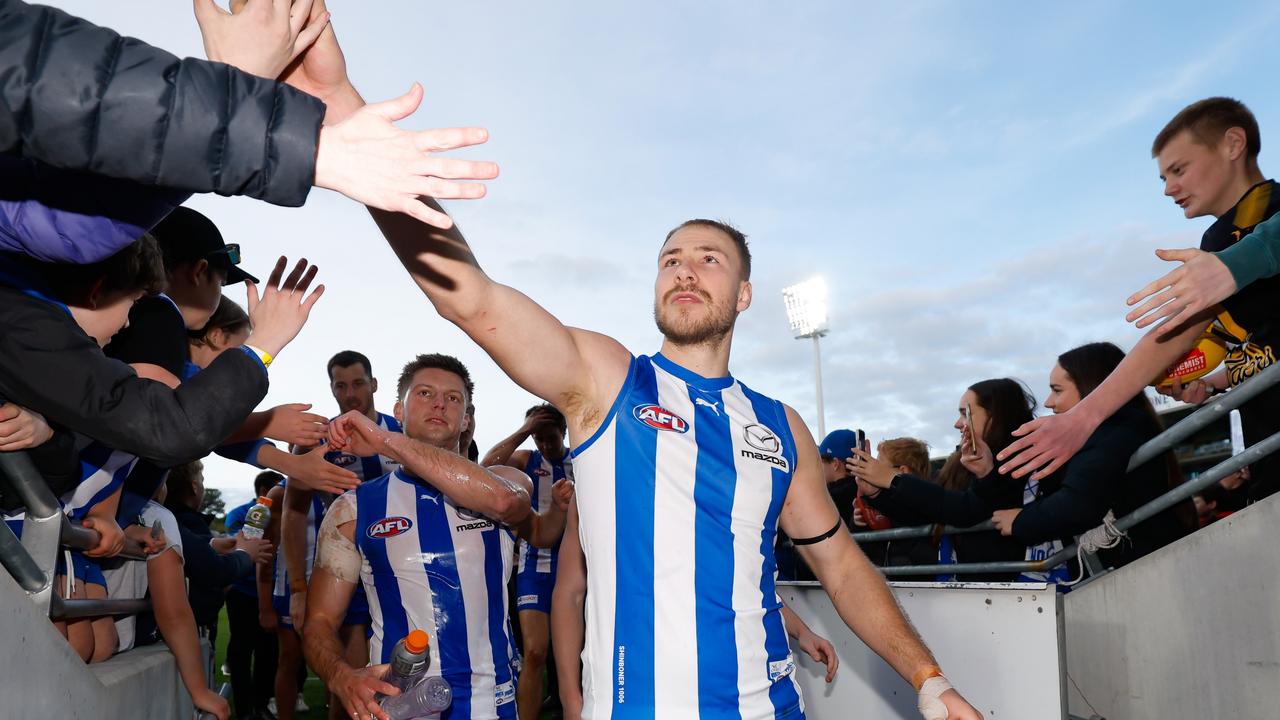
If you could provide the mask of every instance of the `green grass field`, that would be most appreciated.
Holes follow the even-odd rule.
[[[306,713],[300,713],[295,716],[299,720],[321,720],[328,717],[326,705],[327,694],[321,681],[313,674],[309,673],[303,692],[304,700],[310,709]],[[220,668],[225,661],[226,651],[226,646],[229,636],[228,617],[224,606],[219,616],[219,622],[215,655],[216,686],[220,687],[224,682],[228,682],[229,678],[221,673]]]

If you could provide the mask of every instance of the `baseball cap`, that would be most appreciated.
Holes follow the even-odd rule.
[[[853,430],[845,429],[839,429],[831,432],[824,438],[819,447],[820,455],[824,457],[833,457],[845,461],[853,455],[853,450],[857,445],[857,436]]]
[[[227,273],[224,285],[232,285],[247,280],[258,284],[258,279],[239,267],[240,257],[239,244],[225,244],[220,232],[214,223],[199,212],[184,206],[179,206],[156,225],[151,232],[158,242],[165,257],[166,267],[170,268],[184,262],[193,262],[203,259]]]

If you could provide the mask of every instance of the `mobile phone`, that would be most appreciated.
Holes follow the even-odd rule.
[[[969,431],[971,450],[975,455],[978,451],[976,441],[976,432],[973,423],[971,403],[966,403],[965,408],[965,421]]]
[[[858,450],[867,451],[865,432],[861,429],[857,429],[855,432],[857,448]]]

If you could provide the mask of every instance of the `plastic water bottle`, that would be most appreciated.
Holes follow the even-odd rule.
[[[271,519],[271,499],[267,497],[259,497],[256,504],[248,510],[241,532],[246,538],[259,539],[263,537]]]
[[[423,630],[412,630],[408,635],[396,644],[390,659],[390,669],[385,679],[387,683],[393,685],[403,694],[420,681],[428,669],[430,658],[428,649],[429,645],[429,635]]]
[[[427,676],[403,694],[382,700],[381,707],[391,720],[412,720],[436,717],[451,705],[452,693],[449,683],[439,676]]]

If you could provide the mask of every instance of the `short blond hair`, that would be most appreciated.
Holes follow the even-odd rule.
[[[929,479],[930,471],[929,449],[927,444],[918,439],[905,437],[885,440],[878,445],[878,452],[881,459],[890,463],[896,467],[903,466],[912,474],[925,479]]]

